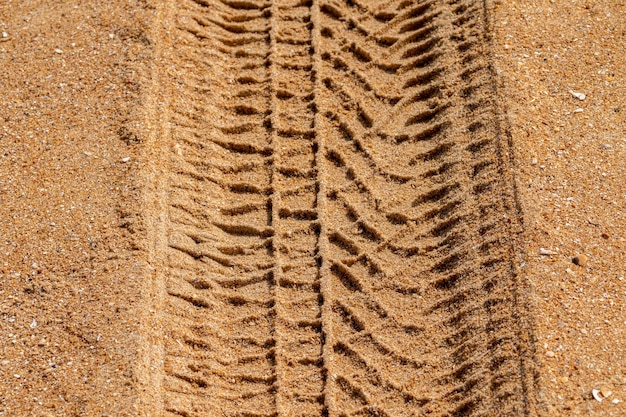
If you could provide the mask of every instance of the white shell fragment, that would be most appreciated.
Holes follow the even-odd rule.
[[[612,391],[607,387],[602,387],[599,389],[592,389],[592,395],[597,402],[602,402],[603,400],[608,398],[612,393]]]
[[[576,98],[582,101],[583,100],[585,100],[586,96],[584,93],[577,92],[572,90],[568,91]]]
[[[548,256],[552,255],[556,255],[558,254],[557,252],[542,248],[541,247],[539,251],[541,255],[545,255]]]
[[[602,402],[604,399],[601,395],[599,390],[597,389],[593,389],[592,392],[593,397],[599,402]]]

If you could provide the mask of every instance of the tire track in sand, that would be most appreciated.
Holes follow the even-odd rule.
[[[162,117],[168,135],[160,139],[169,150],[164,160],[165,249],[163,323],[164,376],[162,401],[164,415],[285,416],[531,415],[529,338],[517,316],[524,313],[513,268],[509,224],[516,219],[506,161],[506,149],[498,125],[493,83],[486,54],[485,7],[480,1],[232,0],[176,0],[171,3],[174,50],[164,78],[172,97]]]

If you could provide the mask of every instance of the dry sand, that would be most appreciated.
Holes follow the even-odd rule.
[[[626,165],[624,48],[626,4],[612,1],[390,1],[125,1],[101,2],[57,1],[7,1],[0,5],[0,205],[0,416],[390,415],[624,415],[626,397],[624,247],[626,243],[624,179]]]
[[[622,1],[538,1],[534,2],[499,2],[494,15],[494,63],[500,74],[514,146],[517,167],[516,175],[524,213],[524,274],[534,285],[537,356],[540,367],[540,401],[546,415],[584,415],[621,416],[626,414],[626,280],[626,198],[624,183],[626,168],[626,51],[623,46],[626,39],[626,4]],[[602,403],[592,399],[592,390],[605,386],[614,393]],[[576,266],[571,259],[582,254],[589,258],[584,266]],[[541,247],[559,253],[552,256],[539,256]],[[584,101],[574,97],[570,91],[586,94]]]

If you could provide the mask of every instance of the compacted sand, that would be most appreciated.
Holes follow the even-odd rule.
[[[624,415],[626,397],[624,248],[626,244],[624,176],[626,164],[624,53],[626,5],[620,2],[431,0],[312,0],[121,0],[108,2],[54,1],[8,1],[0,5],[0,145],[0,416],[491,416]]]

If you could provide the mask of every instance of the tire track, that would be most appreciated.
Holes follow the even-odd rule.
[[[532,386],[526,383],[531,354],[516,315],[523,313],[512,263],[511,222],[516,220],[487,55],[485,4],[476,0],[347,0],[171,0],[173,52],[166,71],[172,99],[163,117],[167,126],[165,166],[165,249],[163,321],[164,379],[162,383],[164,415],[288,416],[531,415]]]
[[[276,414],[274,389],[276,382],[274,272],[272,213],[272,140],[269,129],[271,106],[267,61],[269,52],[270,4],[262,1],[222,1],[212,2],[181,0],[176,3],[177,60],[173,80],[179,89],[171,105],[172,145],[169,185],[168,271],[166,281],[165,330],[165,410],[170,415],[201,415],[218,410],[225,415],[271,416]]]
[[[506,241],[506,222],[497,214],[511,211],[501,204],[506,185],[498,182],[497,139],[492,127],[495,114],[488,95],[488,67],[480,54],[482,5],[475,2],[393,2],[383,5],[348,2],[348,7],[333,1],[321,1],[320,12],[322,73],[319,107],[323,116],[319,134],[328,138],[329,176],[336,185],[329,192],[329,231],[333,248],[329,259],[332,285],[332,322],[336,331],[332,374],[341,395],[336,414],[355,415],[366,413],[405,415],[418,408],[439,415],[471,415],[489,413],[512,415],[524,413],[524,389],[514,377],[519,365],[512,320],[513,308],[510,262]]]

